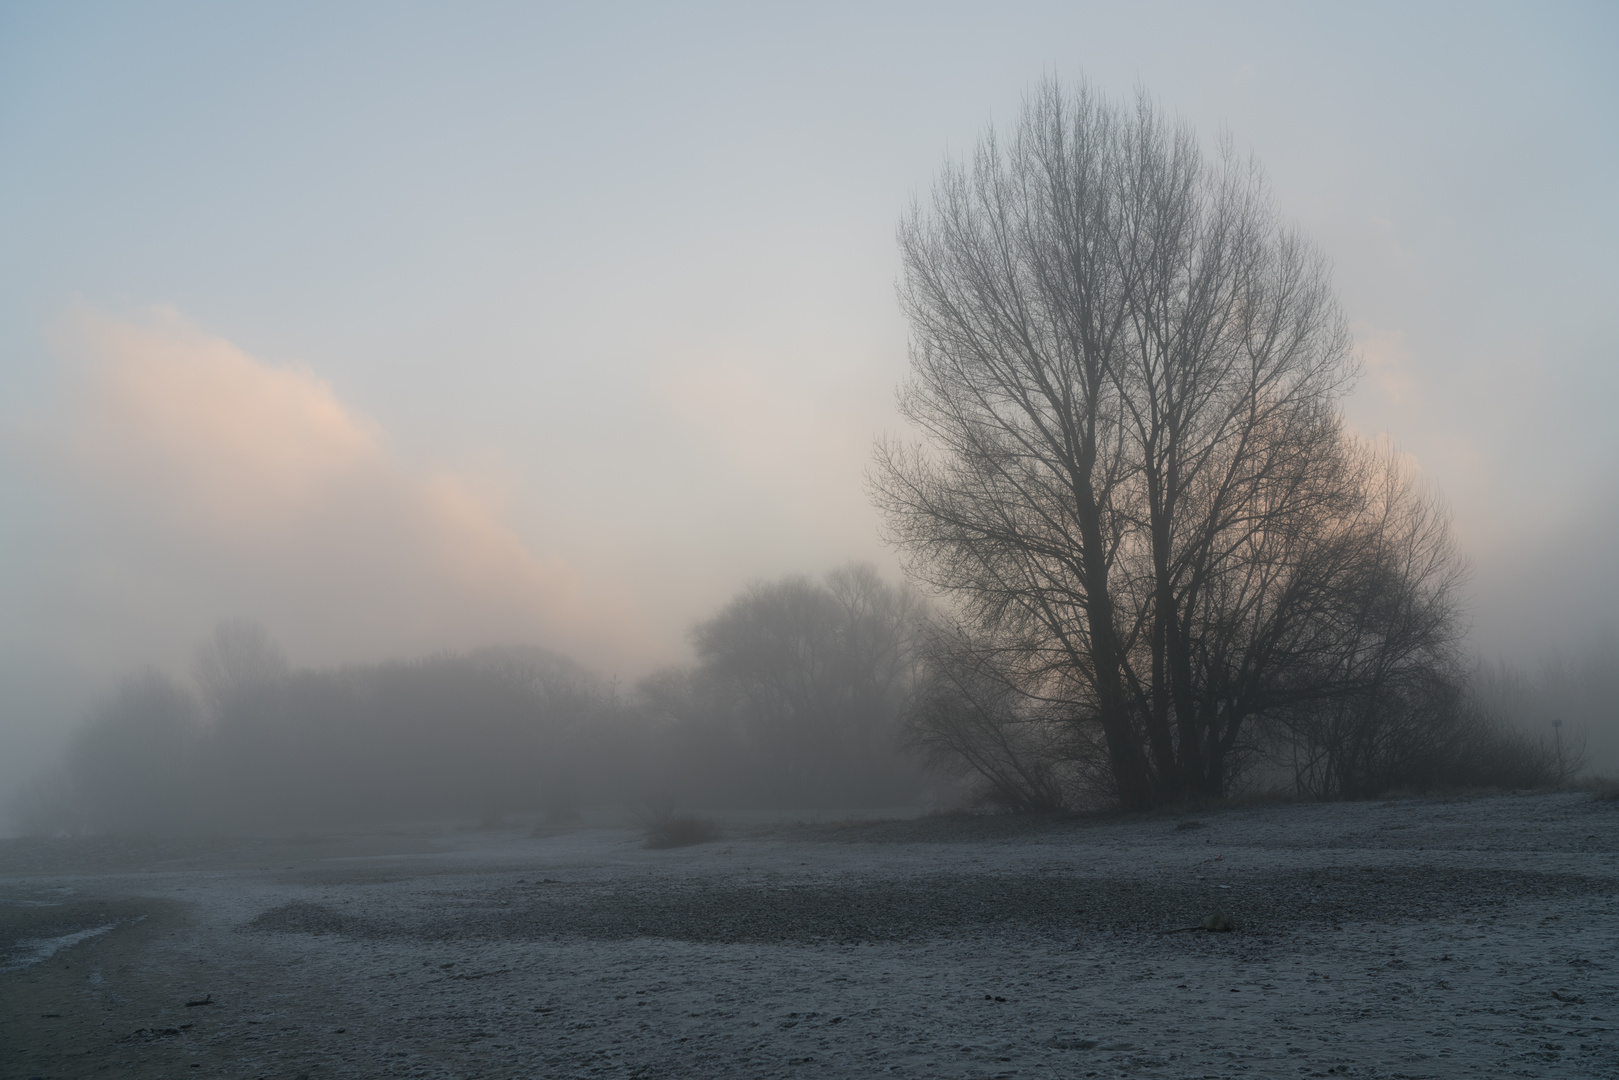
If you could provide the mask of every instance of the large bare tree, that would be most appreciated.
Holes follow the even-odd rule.
[[[946,165],[927,208],[915,207],[898,230],[905,272],[900,297],[912,331],[911,373],[900,408],[923,436],[919,444],[884,443],[872,487],[913,577],[952,597],[986,663],[1032,707],[1089,733],[1077,743],[1104,747],[1115,796],[1129,806],[1221,793],[1255,719],[1328,693],[1343,635],[1342,597],[1364,579],[1365,460],[1343,433],[1337,405],[1354,372],[1348,333],[1322,256],[1277,217],[1260,171],[1225,142],[1209,157],[1186,126],[1171,122],[1143,95],[1130,107],[1048,80],[1032,95],[1009,142],[987,134],[970,165]]]

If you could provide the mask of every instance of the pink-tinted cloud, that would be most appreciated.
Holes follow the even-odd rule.
[[[621,594],[585,581],[564,559],[536,550],[508,524],[476,479],[408,464],[391,451],[380,429],[350,409],[309,369],[264,363],[226,341],[205,334],[170,311],[130,320],[80,314],[61,327],[56,345],[74,373],[60,412],[30,438],[72,540],[33,595],[43,620],[84,639],[139,638],[143,625],[159,636],[194,639],[220,616],[258,617],[304,660],[330,661],[510,642],[542,644],[604,667],[633,669],[664,659],[642,634],[634,608]],[[97,651],[128,654],[129,648],[106,643]]]

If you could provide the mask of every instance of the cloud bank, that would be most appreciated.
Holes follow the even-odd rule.
[[[55,407],[25,423],[17,440],[53,542],[34,546],[22,613],[14,610],[7,637],[44,636],[108,666],[163,661],[190,647],[220,617],[258,618],[304,662],[334,662],[506,642],[545,645],[607,670],[643,667],[662,659],[628,600],[611,586],[593,587],[564,559],[536,548],[509,525],[489,481],[411,462],[391,450],[381,429],[347,406],[328,385],[307,369],[267,363],[191,325],[174,312],[158,310],[123,319],[80,312],[58,329],[53,342],[67,369],[66,391]]]

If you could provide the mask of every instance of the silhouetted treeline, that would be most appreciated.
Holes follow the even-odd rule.
[[[245,679],[204,679],[201,697],[162,673],[147,672],[126,680],[75,735],[60,771],[37,782],[16,808],[19,824],[31,832],[251,831],[469,814],[492,819],[508,811],[541,807],[561,818],[576,812],[582,789],[629,780],[622,753],[637,741],[603,681],[563,657],[535,650],[487,650],[464,655],[444,654],[415,661],[319,670],[265,670]]]
[[[325,670],[294,670],[265,631],[251,623],[224,623],[198,651],[194,689],[154,670],[126,679],[75,734],[62,766],[13,799],[13,823],[30,833],[264,831],[452,816],[495,822],[512,813],[541,813],[553,821],[570,820],[585,806],[680,802],[683,806],[855,806],[911,800],[919,789],[920,771],[898,748],[897,723],[912,690],[917,601],[865,566],[837,570],[820,583],[797,577],[750,588],[694,631],[699,664],[658,673],[631,695],[565,657],[539,650],[495,649]]]
[[[198,652],[194,687],[152,670],[130,677],[85,720],[61,764],[12,800],[13,825],[28,833],[267,832],[417,819],[499,822],[510,813],[564,822],[600,805],[790,808],[895,805],[913,803],[935,777],[954,777],[956,794],[986,805],[1025,812],[1110,803],[1108,772],[1099,748],[1074,741],[1086,729],[1064,721],[1069,702],[1038,699],[994,669],[994,655],[952,631],[911,592],[884,582],[870,567],[852,566],[817,581],[797,576],[751,586],[693,631],[697,663],[649,676],[631,695],[563,656],[538,650],[496,649],[326,670],[295,670],[261,628],[249,623],[224,623]],[[1252,727],[1253,740],[1233,756],[1232,790],[1279,789],[1312,798],[1357,798],[1404,790],[1547,787],[1569,782],[1582,767],[1588,732],[1613,728],[1619,692],[1619,644],[1603,638],[1577,661],[1551,660],[1531,674],[1508,666],[1439,664],[1385,665],[1382,676],[1311,709],[1279,710]]]

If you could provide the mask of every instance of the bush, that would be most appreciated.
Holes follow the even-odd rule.
[[[1583,764],[1583,756],[1579,751],[1562,748],[1487,714],[1480,714],[1473,724],[1470,738],[1442,779],[1451,787],[1479,787],[1513,789],[1547,789],[1564,787]]]

